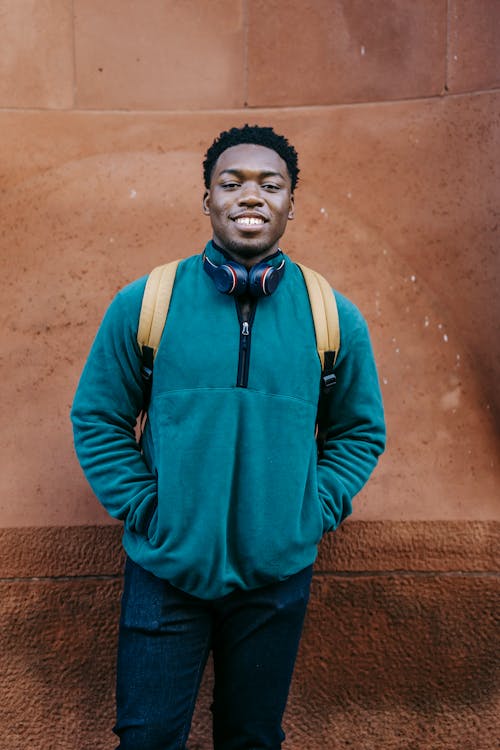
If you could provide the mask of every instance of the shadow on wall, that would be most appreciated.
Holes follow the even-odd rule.
[[[493,577],[410,575],[404,576],[315,576],[312,596],[286,720],[291,750],[316,747],[320,737],[357,738],[360,730],[345,720],[360,711],[379,716],[371,725],[382,741],[404,730],[405,717],[413,715],[412,732],[418,731],[419,721],[429,726],[447,710],[453,718],[452,727],[455,734],[464,715],[482,715],[482,731],[491,731],[487,720],[495,715],[495,701],[498,691],[498,663],[493,655],[500,653],[496,611],[496,583]],[[99,750],[111,747],[114,697],[115,650],[121,580],[117,579],[34,581],[2,585],[1,648],[2,671],[12,686],[12,696],[6,695],[0,709],[4,746],[12,750],[23,747],[43,747],[49,725],[51,744],[60,748],[89,747]],[[207,730],[210,718],[212,674],[210,668],[205,677],[193,727],[191,748],[205,750],[210,747]],[[391,726],[385,726],[384,712],[392,713]],[[477,612],[478,594],[483,605],[480,618]],[[25,711],[29,695],[29,716]]]

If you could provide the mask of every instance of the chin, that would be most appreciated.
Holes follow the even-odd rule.
[[[240,256],[240,257],[251,258],[259,255],[271,253],[277,243],[271,243],[264,241],[260,241],[257,239],[246,241],[230,240],[225,243],[225,246],[228,252],[232,252]]]

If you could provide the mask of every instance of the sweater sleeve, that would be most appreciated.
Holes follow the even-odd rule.
[[[140,370],[141,360],[136,335],[140,307],[145,280],[140,280],[121,291],[112,302],[99,329],[80,379],[74,400],[71,415],[76,453],[86,477],[99,500],[113,517],[124,520],[129,528],[140,532],[144,530],[156,503],[156,478],[146,463],[135,438],[135,423],[142,406],[143,394]]]
[[[344,297],[336,292],[341,335],[341,345],[335,368],[336,382],[329,397],[328,410],[329,422],[323,454],[318,463],[318,490],[324,513],[324,532],[333,530],[352,512],[352,499],[364,486],[376,465],[379,456],[385,448],[385,426],[382,400],[372,348],[366,323],[358,309]]]

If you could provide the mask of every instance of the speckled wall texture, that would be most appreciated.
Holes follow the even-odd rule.
[[[79,372],[106,304],[119,287],[163,261],[200,250],[210,229],[201,211],[201,163],[205,149],[221,129],[246,122],[272,125],[288,136],[300,152],[301,180],[296,196],[297,214],[282,243],[291,256],[317,268],[360,306],[370,323],[386,406],[390,445],[369,486],[356,498],[353,518],[323,543],[316,569],[312,598],[286,720],[288,750],[492,750],[499,745],[499,588],[498,584],[500,360],[498,338],[500,316],[498,231],[500,118],[500,4],[495,0],[300,0],[105,0],[6,0],[1,3],[0,91],[1,297],[3,302],[1,358],[2,400],[0,499],[0,746],[6,750],[96,750],[112,748],[114,653],[121,582],[120,530],[107,517],[87,487],[73,454],[68,413]],[[197,708],[189,750],[209,750],[210,669]]]

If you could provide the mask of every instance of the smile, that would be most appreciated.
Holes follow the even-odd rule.
[[[238,217],[234,219],[235,223],[245,226],[253,226],[265,224],[264,219],[255,217]]]

